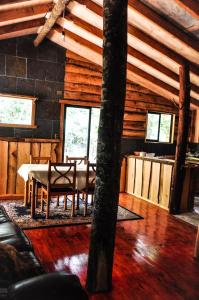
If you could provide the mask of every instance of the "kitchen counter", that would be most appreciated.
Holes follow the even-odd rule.
[[[151,202],[156,205],[163,207],[161,208],[169,209],[171,192],[172,178],[174,163],[174,159],[165,158],[161,157],[143,157],[132,155],[127,156],[127,161],[126,192],[147,201]],[[185,178],[183,184],[183,189],[181,205],[181,211],[188,211],[192,209],[193,205],[193,199],[194,193],[199,192],[199,159],[191,158],[190,157],[186,160],[185,167]]]

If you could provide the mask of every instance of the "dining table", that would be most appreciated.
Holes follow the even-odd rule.
[[[33,180],[33,182],[39,182],[44,184],[47,183],[48,179],[48,164],[22,164],[18,170],[18,174],[23,178],[24,182],[24,206],[27,206],[31,204],[31,199],[29,199],[29,190],[28,192],[29,184],[29,180]],[[80,190],[85,187],[86,183],[86,179],[87,165],[85,164],[77,164],[76,167],[76,190]],[[74,172],[70,171],[67,175],[67,176],[72,178]],[[64,170],[64,167],[60,167],[57,169]],[[89,175],[93,176],[93,173]],[[63,181],[59,183],[63,184]]]

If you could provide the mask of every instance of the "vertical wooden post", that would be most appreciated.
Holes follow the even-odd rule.
[[[184,173],[184,169],[186,154],[187,143],[188,137],[189,123],[190,101],[190,85],[189,70],[189,66],[188,62],[184,62],[186,63],[180,67],[180,71],[179,75],[180,81],[179,106],[179,117],[178,130],[176,150],[172,181],[171,195],[170,208],[170,213],[179,213],[180,211],[181,198],[183,185]]]
[[[92,226],[86,287],[90,292],[109,291],[112,287],[112,273],[115,238],[119,192],[121,160],[120,156],[121,148],[121,139],[123,124],[126,78],[127,42],[127,0],[113,0],[115,1],[104,0],[103,4],[104,20],[103,57],[103,63],[102,98],[98,137],[96,183],[95,194],[94,217]]]

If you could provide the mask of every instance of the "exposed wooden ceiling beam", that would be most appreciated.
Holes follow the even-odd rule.
[[[179,74],[179,66],[185,63],[185,58],[159,42],[139,29],[132,25],[128,23],[128,33],[130,38],[128,38],[129,45],[131,41],[131,46],[141,52],[158,62],[165,66],[177,74]],[[88,23],[102,30],[103,25],[102,18],[102,7],[98,5],[92,1],[84,0],[78,0],[71,2],[68,6],[71,15],[76,16],[81,19],[85,19]],[[199,86],[199,67],[192,63],[190,63],[190,68],[191,72],[190,74],[191,80],[195,85]]]
[[[182,55],[187,59],[195,63],[199,64],[199,44],[197,39],[186,33],[181,30],[163,17],[161,16],[139,0],[128,0],[128,22],[133,25],[134,25],[151,36],[176,52]],[[101,6],[103,6],[103,0],[92,0],[96,3]]]
[[[98,65],[102,66],[102,49],[95,45],[93,45],[89,42],[85,40],[80,42],[79,37],[75,38],[74,34],[73,34],[68,31],[64,41],[61,34],[61,28],[56,28],[49,33],[48,36],[49,39],[71,51],[85,58]],[[177,89],[173,88],[162,82],[157,80],[155,77],[151,76],[145,72],[142,71],[133,66],[128,66],[127,77],[129,80],[139,84],[142,86],[146,87],[160,95],[172,101],[172,100],[178,102],[178,93],[179,93]],[[197,101],[193,99],[194,102],[197,103]]]
[[[38,6],[22,8],[13,10],[5,11],[0,11],[0,26],[4,26],[16,23],[18,23],[26,21],[33,19],[36,19],[44,17],[52,8],[52,3],[48,3],[46,4],[42,4]]]
[[[19,9],[27,7],[32,7],[36,5],[46,4],[51,3],[54,1],[52,0],[35,0],[17,1],[18,0],[12,1],[3,1],[3,3],[2,0],[0,2],[0,12],[10,10]]]
[[[20,32],[21,34],[22,35],[27,34],[36,33],[39,27],[43,25],[45,22],[45,18],[41,18],[43,19],[38,19],[20,23],[6,26],[0,27],[0,40],[17,36],[20,36]]]
[[[178,5],[184,9],[189,13],[195,18],[199,19],[199,2],[196,0],[175,0],[178,4]]]
[[[164,82],[178,89],[179,89],[179,79],[178,75],[149,57],[145,55],[133,48],[129,46],[128,49],[128,59],[127,57],[128,62],[142,70],[150,74]],[[99,29],[76,17],[72,15],[68,15],[64,18],[58,18],[57,23],[63,28],[64,28],[80,37],[84,36],[85,39],[93,43],[102,48],[102,31]],[[199,87],[191,83],[192,92],[191,90],[191,95],[199,101]]]
[[[147,6],[140,1],[136,0],[129,0],[129,8],[128,12],[129,22],[139,27],[153,37],[159,41],[175,51],[175,52],[180,53],[189,60],[195,63],[199,64],[199,45],[198,40],[187,34],[174,25],[163,17],[158,15],[157,13]]]
[[[54,25],[59,16],[61,15],[67,5],[70,1],[71,0],[57,0],[57,1],[51,12],[49,17],[46,21],[44,25],[41,29],[38,35],[34,41],[34,46],[37,47],[43,40],[52,28]]]

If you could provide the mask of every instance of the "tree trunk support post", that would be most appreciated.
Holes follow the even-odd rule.
[[[95,201],[94,208],[94,216],[92,225],[86,287],[89,292],[105,292],[111,290],[112,286],[112,273],[117,215],[119,196],[120,175],[121,163],[121,140],[123,125],[124,105],[125,101],[126,79],[127,43],[127,0],[113,0],[115,1],[104,0],[103,5],[104,27],[103,48],[102,99],[98,134],[97,157],[96,184],[94,197]]]
[[[184,167],[185,163],[187,146],[189,126],[190,101],[190,83],[189,66],[188,62],[185,62],[184,65],[180,66],[179,78],[180,80],[179,106],[179,116],[178,131],[176,148],[175,159],[172,181],[171,195],[170,208],[170,213],[176,214],[180,212],[181,199],[183,186],[183,182],[185,173],[185,169]]]

